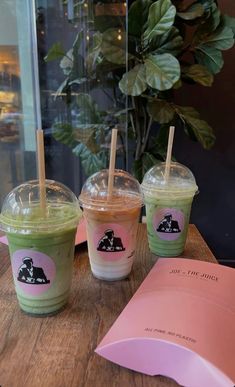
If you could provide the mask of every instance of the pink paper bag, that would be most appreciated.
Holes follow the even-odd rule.
[[[233,387],[235,383],[235,270],[227,267],[205,262],[180,258],[163,258],[157,262],[135,294],[102,341],[96,349],[97,353],[107,359],[122,366],[150,375],[164,375],[175,379],[178,383],[188,387]]]

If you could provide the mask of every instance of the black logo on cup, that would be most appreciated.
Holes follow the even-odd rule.
[[[22,259],[23,263],[20,267],[18,273],[17,280],[24,283],[36,285],[42,284],[46,284],[50,283],[50,280],[48,280],[44,272],[43,268],[33,266],[33,262],[32,258],[28,257],[26,257]]]
[[[125,246],[124,248],[122,242],[121,238],[117,237],[114,236],[114,232],[112,229],[108,229],[104,232],[104,236],[99,240],[97,249],[98,251],[109,252],[116,252],[125,251]]]
[[[160,222],[157,228],[157,232],[168,233],[177,233],[181,232],[179,225],[177,220],[173,220],[172,218],[172,214],[169,213],[168,212]]]

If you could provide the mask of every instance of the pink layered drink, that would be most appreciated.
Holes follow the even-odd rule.
[[[114,175],[114,184],[112,198],[108,197],[108,170],[103,170],[88,178],[84,185],[79,199],[84,211],[86,221],[88,244],[88,252],[92,272],[95,277],[105,280],[118,280],[127,277],[131,271],[135,253],[136,240],[137,230],[142,202],[142,198],[139,184],[137,180],[125,171],[119,170],[115,170]]]

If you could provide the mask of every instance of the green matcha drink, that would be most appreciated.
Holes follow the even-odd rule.
[[[68,299],[71,283],[73,263],[75,235],[80,213],[78,202],[74,194],[66,186],[54,181],[46,180],[46,212],[40,208],[39,197],[39,182],[35,180],[23,184],[13,190],[4,201],[0,219],[2,228],[6,233],[9,244],[14,283],[19,304],[22,310],[33,315],[47,315],[56,313],[65,305]]]
[[[193,175],[190,170],[181,164],[172,162],[171,165],[169,177],[167,181],[164,180],[165,163],[159,163],[147,172],[142,183],[142,187],[146,209],[148,240],[150,249],[155,255],[171,257],[180,255],[183,252],[187,234],[192,202],[194,196],[197,190],[197,186]]]

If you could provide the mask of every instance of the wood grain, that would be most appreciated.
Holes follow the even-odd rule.
[[[0,383],[2,387],[114,387],[122,386],[149,387],[170,387],[179,386],[176,382],[162,376],[151,377],[122,368],[105,360],[94,353],[96,347],[141,283],[157,259],[149,251],[146,238],[146,225],[139,225],[137,254],[132,273],[128,279],[111,283],[95,279],[90,272],[86,246],[79,247],[76,251],[74,265],[74,272],[71,295],[68,306],[56,316],[44,318],[35,318],[26,315],[19,310],[14,290],[7,247],[0,244],[1,263],[0,274]],[[191,224],[185,251],[183,256],[213,262],[217,261],[195,227]]]

